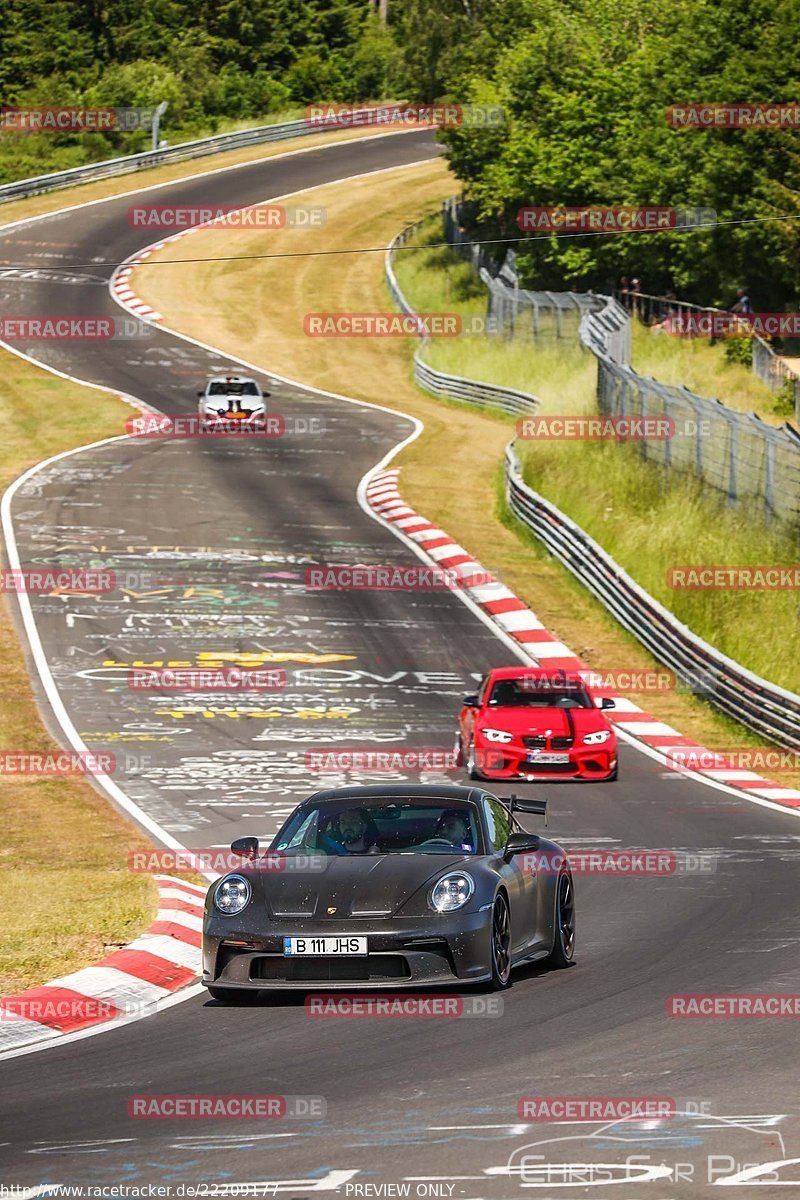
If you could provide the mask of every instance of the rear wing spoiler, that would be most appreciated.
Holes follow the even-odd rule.
[[[534,815],[543,816],[545,827],[548,825],[548,802],[545,800],[538,800],[518,797],[513,793],[507,801],[509,809],[512,813],[516,811]]]

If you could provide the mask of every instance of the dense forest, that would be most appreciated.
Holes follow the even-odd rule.
[[[623,274],[639,277],[645,290],[661,294],[670,287],[688,299],[729,306],[739,285],[748,290],[755,309],[770,310],[796,306],[800,289],[800,77],[796,47],[800,38],[799,0],[669,0],[491,0],[479,24],[480,53],[437,86],[504,106],[508,120],[492,133],[466,129],[447,132],[452,164],[476,201],[488,230],[514,236],[518,209],[526,205],[626,205],[711,208],[718,222],[710,231],[541,240],[522,248],[524,275],[544,286],[603,287]],[[665,111],[673,104],[795,102],[799,121],[795,128],[671,128]]]
[[[623,274],[637,276],[649,292],[673,288],[685,298],[728,304],[738,286],[746,286],[756,308],[784,308],[795,303],[800,286],[797,221],[800,216],[800,133],[795,129],[674,129],[665,119],[668,105],[686,102],[800,102],[796,47],[800,30],[800,0],[669,0],[389,0],[386,24],[371,0],[5,0],[0,28],[0,106],[148,106],[168,101],[162,132],[172,143],[242,122],[270,120],[315,101],[354,102],[384,98],[500,104],[506,117],[498,126],[451,128],[442,133],[450,160],[475,208],[475,231],[486,237],[518,237],[517,210],[528,205],[640,205],[713,209],[719,223],[708,231],[535,240],[520,248],[525,279],[543,286],[603,287]],[[0,181],[147,148],[148,133],[68,133],[0,131]]]

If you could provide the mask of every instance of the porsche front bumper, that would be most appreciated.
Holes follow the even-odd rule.
[[[490,953],[490,907],[475,912],[432,915],[426,923],[418,918],[332,921],[281,918],[280,922],[264,916],[261,923],[269,926],[269,933],[254,933],[241,918],[208,916],[203,938],[203,985],[229,988],[297,990],[367,989],[436,986],[484,982],[491,978]],[[296,957],[283,955],[283,936],[321,936],[340,935],[367,935],[369,953],[365,956]]]

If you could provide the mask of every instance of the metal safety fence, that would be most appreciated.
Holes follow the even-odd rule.
[[[613,294],[625,309],[648,326],[657,325],[669,318],[683,318],[695,314],[716,314],[726,311],[714,307],[700,306],[669,296],[659,296],[626,289],[618,289]],[[778,392],[789,385],[793,394],[796,419],[800,422],[800,374],[779,355],[765,338],[754,332],[750,337],[751,367],[754,374],[773,390]],[[713,329],[709,324],[708,340],[713,340]]]
[[[530,414],[537,411],[540,401],[534,395],[509,388],[453,375],[434,368],[425,361],[425,352],[429,339],[421,334],[421,343],[414,356],[414,380],[422,389],[438,397],[456,400],[515,415]],[[422,223],[418,222],[407,227],[393,239],[385,254],[385,277],[394,302],[401,311],[411,315],[415,311],[403,294],[394,269],[394,259],[399,248],[406,244]]]
[[[454,250],[472,262],[487,288],[487,313],[507,336],[540,338],[544,334],[560,337],[576,334],[598,361],[597,401],[600,412],[608,417],[659,418],[671,428],[670,437],[641,439],[635,443],[642,457],[665,469],[688,471],[725,495],[730,502],[758,505],[767,518],[796,523],[800,517],[800,435],[788,422],[776,428],[754,414],[731,409],[718,400],[702,397],[681,386],[665,384],[641,375],[631,367],[631,309],[638,304],[650,306],[636,310],[643,319],[660,319],[688,308],[700,312],[718,311],[637,293],[625,293],[626,308],[613,296],[528,290],[519,286],[515,252],[511,249],[500,259],[489,245],[471,245],[464,228],[465,208],[452,197],[443,206],[443,234]]]
[[[516,253],[511,248],[499,259],[494,245],[470,242],[465,232],[462,221],[463,207],[454,197],[444,201],[442,212],[445,239],[455,251],[470,262],[487,289],[487,326],[507,337],[542,339],[546,337],[565,338],[577,336],[580,320],[586,312],[603,307],[603,299],[587,293],[563,293],[529,290],[520,287],[516,267]]]
[[[608,344],[608,326],[618,321],[622,307],[610,297],[604,310],[586,315],[581,325],[581,340],[596,356],[598,363],[597,401],[601,414],[611,417],[655,418],[669,422],[671,433],[663,438],[644,438],[636,442],[641,457],[668,470],[675,469],[689,473],[726,495],[730,503],[746,502],[759,507],[765,516],[792,523],[800,518],[800,434],[787,422],[779,428],[766,423],[753,412],[740,412],[720,402],[697,395],[685,387],[666,384],[638,374],[632,367],[617,359]]]
[[[800,376],[786,362],[783,358],[775,353],[771,346],[762,339],[754,337],[752,343],[752,368],[757,377],[775,391],[779,391],[788,385],[793,390],[796,420],[800,425]]]
[[[507,447],[505,464],[506,496],[509,508],[616,619],[656,657],[712,705],[760,735],[791,749],[800,749],[800,697],[754,674],[700,638],[633,580],[595,540],[525,482],[513,442]],[[708,420],[711,412],[729,430],[726,406],[638,375],[627,364],[625,332],[630,330],[630,316],[613,297],[595,297],[584,308],[580,323],[580,341],[597,357],[601,378],[600,411],[628,413],[639,403],[645,416],[669,410],[687,425],[683,439],[668,439],[664,453],[675,456],[669,461],[700,473],[736,481],[737,495],[763,492],[779,510],[783,504],[776,491],[779,480],[792,479],[800,461],[800,438],[788,425],[781,431],[762,424],[755,415],[734,413],[733,432],[726,435],[722,450],[706,455],[707,442],[714,440],[713,432],[705,441],[692,435],[690,422]],[[503,267],[489,266],[483,246],[473,250],[462,236],[461,252],[495,280]],[[406,312],[413,311],[398,286],[391,264],[392,252],[387,253],[387,278],[396,302]],[[419,226],[403,231],[403,242]],[[749,459],[757,447],[763,457]]]

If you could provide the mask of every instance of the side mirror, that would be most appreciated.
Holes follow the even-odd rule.
[[[463,702],[464,706],[473,708],[478,706],[478,698],[477,694],[469,694],[464,697]]]
[[[204,397],[205,393],[206,392],[201,390],[196,393],[197,397],[200,398]]]
[[[234,840],[231,844],[231,851],[245,859],[250,858],[257,858],[259,851],[259,842],[257,837],[244,837]]]
[[[540,839],[538,835],[525,832],[513,833],[509,835],[503,854],[504,859],[508,861],[515,855],[521,853],[536,852],[540,847]]]
[[[608,697],[601,697],[600,709],[614,709],[616,706],[615,702],[612,698]]]

